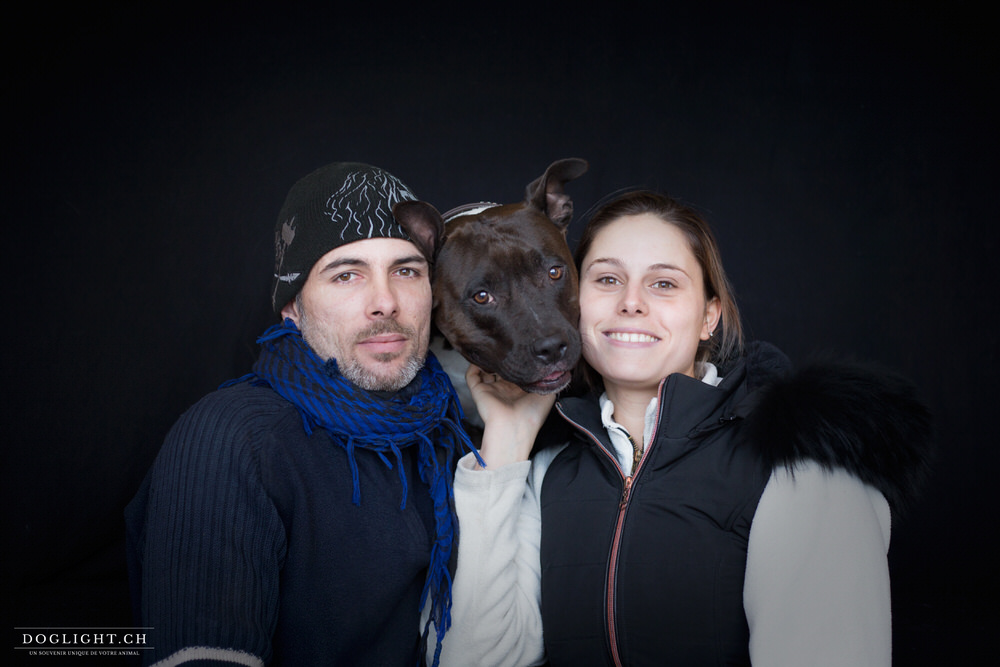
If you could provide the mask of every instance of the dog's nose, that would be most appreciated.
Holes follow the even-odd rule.
[[[536,357],[546,363],[553,363],[563,358],[567,349],[567,342],[562,336],[555,335],[535,340],[532,345],[532,351]]]

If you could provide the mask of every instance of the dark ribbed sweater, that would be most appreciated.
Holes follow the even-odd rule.
[[[394,462],[392,470],[373,451],[356,450],[361,494],[360,506],[352,503],[353,481],[346,452],[322,428],[307,436],[296,408],[269,388],[243,383],[211,393],[186,412],[172,429],[139,492],[126,510],[133,606],[153,648],[144,654],[145,665],[174,655],[169,665],[197,659],[199,664],[229,664],[238,651],[243,664],[359,664],[411,665],[419,662],[419,599],[425,579],[433,533],[433,509],[426,485],[418,479],[415,448],[402,449],[403,468],[409,473],[406,507],[400,510],[403,488]]]

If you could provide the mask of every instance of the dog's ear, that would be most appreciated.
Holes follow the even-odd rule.
[[[565,231],[571,221],[573,213],[573,206],[571,198],[565,193],[564,184],[577,178],[587,171],[589,165],[585,160],[577,158],[568,158],[554,162],[547,168],[545,173],[527,186],[525,203],[534,207],[546,214],[555,224]]]
[[[425,257],[433,265],[441,245],[444,227],[444,223],[441,215],[431,204],[421,201],[402,201],[395,205],[392,212],[396,220]]]

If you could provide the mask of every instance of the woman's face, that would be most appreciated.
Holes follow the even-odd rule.
[[[707,339],[717,323],[720,312],[718,298],[706,302],[702,269],[695,258],[683,233],[676,227],[651,214],[620,217],[599,231],[582,263],[580,280],[581,330],[584,358],[603,377],[607,390],[625,389],[655,392],[660,381],[669,374],[682,373],[693,377],[698,341]]]

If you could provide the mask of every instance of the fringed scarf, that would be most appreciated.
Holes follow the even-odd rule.
[[[395,459],[402,487],[400,510],[405,509],[408,486],[400,450],[412,446],[418,447],[418,467],[420,479],[428,485],[434,506],[435,538],[420,604],[423,609],[429,594],[432,600],[429,618],[423,630],[423,642],[427,639],[431,621],[436,626],[437,644],[433,664],[437,666],[443,637],[450,625],[451,581],[448,565],[452,550],[457,520],[452,509],[453,493],[451,471],[456,449],[463,447],[476,452],[460,424],[462,413],[455,391],[436,358],[430,353],[415,379],[419,386],[406,400],[385,398],[359,388],[341,375],[334,359],[324,362],[304,340],[293,321],[286,319],[284,323],[272,326],[257,339],[263,350],[251,373],[231,383],[256,380],[268,385],[298,408],[307,435],[319,427],[328,431],[335,442],[346,450],[353,477],[353,503],[360,506],[361,494],[355,451],[360,448],[375,452],[391,470]],[[435,445],[445,453],[445,462],[439,461]]]

